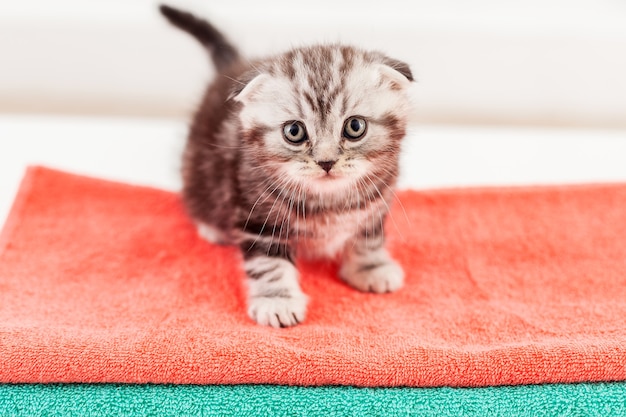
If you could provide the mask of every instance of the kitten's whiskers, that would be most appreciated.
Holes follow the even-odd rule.
[[[281,185],[282,179],[278,178],[273,181],[262,191],[250,210],[245,223],[244,228],[245,229],[249,222],[254,210],[260,202],[262,205],[278,188]],[[267,167],[272,167],[276,166],[275,162],[262,165],[258,165],[254,167],[251,167],[251,169],[258,170]],[[259,185],[262,186],[273,178],[268,177]],[[260,201],[264,194],[268,193],[262,202]],[[269,192],[268,191],[273,185],[277,185]]]
[[[222,76],[232,81],[245,87],[247,84],[237,79],[224,74],[219,74]]]
[[[277,213],[274,229],[278,224],[278,216],[282,214],[279,231],[278,240],[280,243],[282,236],[283,230],[285,230],[285,240],[288,241],[289,240],[291,213],[293,209],[293,192],[290,186],[295,182],[291,178],[285,185],[284,190],[286,191],[281,201],[281,203]],[[285,199],[289,196],[287,209],[285,209]],[[287,227],[285,229],[285,223],[287,223]]]
[[[263,225],[263,229],[264,229],[273,212],[277,202],[279,198],[283,195],[283,197],[281,204],[284,203],[284,199],[286,198],[286,194],[284,195],[285,190],[287,190],[288,183],[284,182],[283,178],[278,180],[278,186],[271,192],[273,193],[280,185],[282,188],[279,192],[278,196],[274,200],[269,210]],[[272,235],[270,238],[270,247],[269,245],[268,250],[274,242],[274,240],[278,218],[281,212],[280,211],[280,206],[276,213],[276,217],[273,225],[272,226]],[[260,233],[255,241],[260,237]],[[280,240],[280,234],[279,236],[279,242]]]
[[[232,146],[224,145],[213,143],[207,143],[207,145],[216,148],[233,150],[234,149],[242,149],[242,147],[240,146]]]
[[[397,203],[401,209],[405,220],[406,224],[410,224],[410,222],[406,211],[404,206],[402,202],[397,195],[393,187],[392,187],[384,181],[381,181],[389,191],[392,195],[394,199]],[[383,169],[383,172],[393,176],[395,175],[387,169]],[[403,234],[401,232],[400,236],[402,240],[406,240]],[[390,217],[393,217],[393,214],[390,214]]]
[[[276,191],[281,184],[281,179],[276,179],[269,184],[261,193],[250,210],[243,228],[245,230],[248,225],[252,215],[255,209],[259,203],[262,204]],[[257,237],[251,246],[251,247],[255,245],[260,237],[262,232],[266,226],[269,215],[268,216],[260,229]],[[264,180],[261,186],[266,182],[268,182],[272,178]],[[262,202],[261,199],[265,194],[267,194]],[[273,186],[275,187],[270,192],[269,189]]]
[[[386,208],[390,218],[393,224],[395,229],[402,238],[404,240],[403,234],[395,220],[392,213],[389,205],[379,189],[371,178],[368,175],[366,178],[371,184],[373,188],[378,194]],[[379,177],[372,173],[372,175],[382,183],[385,185],[387,184]],[[382,214],[379,213],[381,217],[381,226],[383,226],[382,221],[383,223]]]

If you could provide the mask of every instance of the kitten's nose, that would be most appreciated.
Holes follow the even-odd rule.
[[[328,173],[332,168],[336,161],[317,161],[317,164]]]

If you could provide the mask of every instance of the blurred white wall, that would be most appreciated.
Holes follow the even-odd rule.
[[[343,1],[321,0],[303,3],[286,0],[241,1],[172,1],[172,4],[209,18],[249,55],[260,55],[311,42],[342,41],[384,51],[410,63],[419,82],[415,85],[416,121],[434,123],[521,124],[626,128],[626,2],[618,0],[491,0]],[[186,117],[195,105],[213,72],[203,51],[190,37],[169,27],[157,13],[155,1],[90,0],[25,0],[9,2],[0,1],[0,112]]]

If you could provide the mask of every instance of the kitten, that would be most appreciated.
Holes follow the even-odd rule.
[[[300,288],[295,257],[331,259],[340,263],[340,279],[360,291],[382,293],[398,290],[403,285],[404,271],[389,255],[384,246],[384,220],[389,209],[397,176],[400,147],[405,131],[409,109],[408,87],[413,79],[408,65],[377,52],[370,52],[342,45],[320,45],[294,49],[279,55],[254,61],[245,60],[218,30],[208,22],[186,12],[162,5],[159,10],[172,24],[194,36],[211,54],[218,76],[208,89],[191,125],[183,162],[183,199],[202,236],[213,242],[238,245],[243,256],[248,288],[248,314],[256,323],[278,327],[293,326],[305,320],[307,297]]]

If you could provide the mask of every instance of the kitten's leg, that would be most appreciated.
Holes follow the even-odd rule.
[[[301,323],[305,317],[308,298],[302,291],[299,284],[299,274],[285,245],[270,243],[264,246],[262,238],[255,242],[244,242],[241,246],[249,291],[248,298],[248,315],[259,324],[275,327],[288,327]]]
[[[349,242],[345,248],[339,274],[342,280],[360,291],[377,293],[394,292],[402,287],[404,280],[404,272],[401,266],[391,258],[384,246],[383,227],[367,231],[358,236],[354,242]]]

